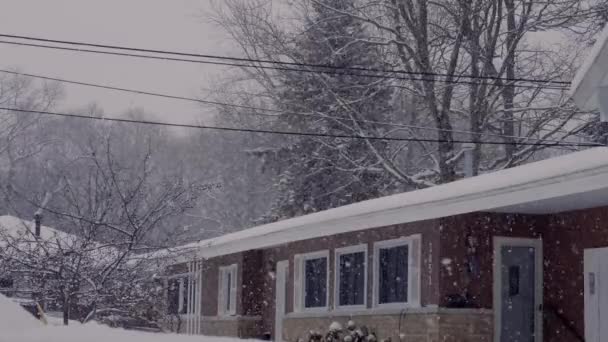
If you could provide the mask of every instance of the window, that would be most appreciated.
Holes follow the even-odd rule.
[[[367,245],[355,246],[337,249],[335,253],[336,273],[336,281],[335,285],[336,293],[335,298],[336,308],[366,308],[367,299]]]
[[[14,281],[12,278],[8,277],[0,277],[0,293],[8,297],[12,297],[14,294]]]
[[[328,306],[328,283],[329,251],[317,252],[294,256],[295,271],[294,274],[294,302],[296,310],[302,311],[326,309]]]
[[[12,278],[8,277],[3,277],[1,278],[0,279],[0,288],[9,288],[7,289],[13,288],[14,282]]]
[[[189,279],[187,275],[178,275],[168,278],[168,309],[169,313],[174,315],[179,314],[187,314],[188,299]]]
[[[237,289],[237,263],[229,266],[220,267],[219,272],[218,302],[218,315],[223,316],[236,315]]]
[[[419,296],[420,288],[420,235],[414,235],[414,236],[392,240],[379,242],[374,245],[374,302],[375,306],[420,306]]]

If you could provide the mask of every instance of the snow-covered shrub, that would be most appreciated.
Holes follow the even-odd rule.
[[[344,330],[342,324],[336,321],[332,322],[328,328],[328,331],[324,335],[320,332],[313,330],[309,331],[308,342],[377,342],[377,338],[376,334],[373,330],[371,331],[365,326],[358,327],[353,320],[349,320],[346,325],[346,330]],[[384,342],[390,342],[390,338],[386,340],[381,340]]]

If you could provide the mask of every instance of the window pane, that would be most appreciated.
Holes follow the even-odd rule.
[[[408,274],[408,245],[389,248],[383,248],[379,250],[379,304],[392,303],[400,303],[407,302]]]
[[[365,252],[358,252],[356,253],[346,254],[340,255],[339,260],[339,305],[363,305],[365,302]]]
[[[323,307],[327,305],[326,299],[327,293],[327,258],[319,258],[317,259],[310,259],[305,261],[305,296],[304,300],[306,308]]]

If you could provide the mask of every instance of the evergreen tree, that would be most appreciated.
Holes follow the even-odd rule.
[[[353,76],[352,71],[340,72],[340,68],[383,68],[380,48],[371,43],[362,23],[348,16],[341,16],[327,7],[348,11],[353,7],[354,0],[325,0],[324,6],[312,2],[308,18],[293,52],[294,59],[302,63],[333,66],[327,74],[283,71],[278,77],[281,85],[279,106],[285,111],[276,124],[278,128],[308,132],[347,135],[381,135],[383,131],[381,127],[366,121],[386,121],[391,111],[391,92],[387,80],[370,77]],[[365,144],[373,144],[373,148],[381,151],[387,147],[385,142],[367,142],[361,139],[300,137],[291,140],[280,148],[271,163],[277,168],[280,175],[275,185],[278,195],[269,213],[264,217],[263,221],[275,221],[381,196],[386,193],[391,184],[390,178],[376,166],[377,159]],[[315,116],[294,115],[293,112],[315,113]]]

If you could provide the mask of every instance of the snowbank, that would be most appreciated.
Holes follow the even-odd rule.
[[[0,340],[4,341],[2,335],[8,331],[23,331],[28,329],[32,329],[32,327],[41,326],[41,323],[37,320],[29,313],[24,310],[20,305],[3,295],[0,295]]]
[[[94,324],[87,324],[85,325],[77,325],[65,327],[49,326],[38,326],[26,330],[2,332],[0,338],[0,342],[108,342],[213,342],[241,342],[243,341],[235,338],[226,338],[199,336],[191,336],[168,334],[159,334],[120,330]]]
[[[44,325],[10,299],[0,294],[0,342],[125,342],[243,342],[235,338],[227,338],[196,336],[189,336],[169,334],[159,334],[129,331],[111,328],[93,323],[83,325],[75,324],[67,327],[63,326]]]

